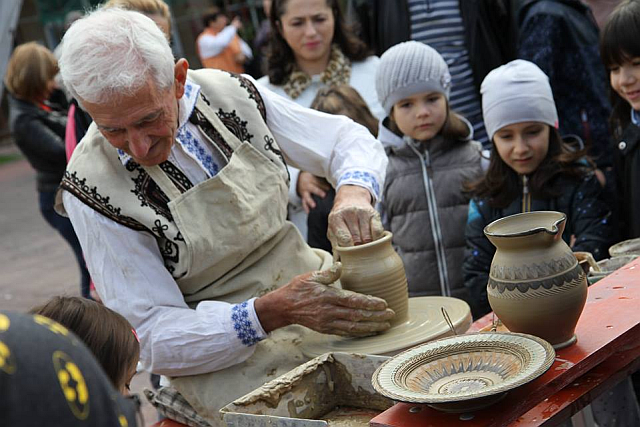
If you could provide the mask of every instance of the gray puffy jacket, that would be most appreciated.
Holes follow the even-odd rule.
[[[404,144],[399,145],[397,137],[385,129],[380,134],[380,140],[386,147],[389,160],[381,207],[385,228],[393,232],[393,244],[404,263],[408,281],[410,296],[441,295],[469,299],[463,282],[462,265],[464,260],[465,240],[464,234],[467,217],[469,198],[462,190],[464,182],[476,180],[482,174],[481,161],[481,144],[470,139],[463,141],[449,141],[438,135],[426,144],[405,138]]]

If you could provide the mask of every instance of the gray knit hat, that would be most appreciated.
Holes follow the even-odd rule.
[[[376,88],[378,99],[388,115],[394,104],[403,99],[418,93],[427,92],[438,92],[444,94],[448,101],[451,84],[451,77],[446,63],[440,54],[434,49],[426,44],[414,41],[408,41],[396,45],[387,50],[382,56],[376,74]]]
[[[517,59],[495,69],[487,75],[481,85],[482,105],[484,122],[489,138],[493,139],[494,134],[500,129],[511,124],[531,121],[545,123],[557,128],[558,122],[558,116],[552,92],[547,75],[535,64],[525,60]]]

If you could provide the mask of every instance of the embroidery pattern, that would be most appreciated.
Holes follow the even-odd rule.
[[[195,108],[193,113],[190,117],[190,122],[200,127],[203,133],[210,138],[213,143],[216,145],[228,160],[234,152],[221,135],[209,122],[199,110]],[[208,102],[202,94],[203,100],[208,103]]]
[[[242,302],[244,303],[234,305],[232,309],[232,316],[231,316],[238,339],[240,339],[244,345],[251,346],[261,341],[256,330],[254,328],[252,323],[249,319],[249,314],[247,308],[249,302]]]
[[[255,102],[260,113],[264,121],[266,122],[266,108],[263,100],[259,92],[255,86],[251,81],[239,74],[229,73],[230,76],[238,80],[241,88],[245,89],[249,94],[249,99],[251,99]]]
[[[183,147],[192,154],[194,155],[198,163],[208,172],[209,176],[214,176],[218,173],[219,169],[218,165],[214,161],[212,155],[207,153],[207,152],[193,134],[188,130],[186,126],[184,126],[178,130],[178,137]]]
[[[379,200],[380,196],[380,191],[379,184],[375,178],[371,173],[363,171],[350,171],[343,175],[338,182],[338,186],[342,184],[345,181],[358,181],[365,184],[370,185],[374,193]]]
[[[247,128],[247,121],[244,121],[237,115],[236,110],[230,112],[226,112],[220,108],[216,114],[225,126],[232,133],[241,141],[245,141],[250,142],[254,135],[250,133]]]
[[[268,135],[264,135],[265,144],[264,149],[272,152],[277,155],[285,166],[286,167],[286,163],[281,151],[277,149],[274,147],[275,141],[273,138]],[[288,179],[290,182],[290,174],[288,168],[286,168]]]
[[[170,273],[174,273],[175,268],[167,263],[171,262],[177,264],[179,261],[179,246],[174,242],[167,238],[164,232],[168,230],[168,225],[162,223],[158,218],[154,222],[154,226],[151,230],[157,235],[158,246],[166,267]]]
[[[86,178],[79,178],[76,172],[69,173],[68,171],[65,171],[65,175],[61,183],[61,188],[71,193],[88,206],[110,219],[129,228],[139,231],[149,231],[144,225],[133,218],[121,214],[121,208],[114,207],[110,202],[110,197],[104,197],[98,193],[97,188],[86,185]]]

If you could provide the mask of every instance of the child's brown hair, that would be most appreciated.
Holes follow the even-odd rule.
[[[89,348],[97,358],[116,389],[121,390],[128,386],[127,382],[130,369],[138,361],[140,350],[138,339],[131,325],[124,317],[103,305],[89,299],[77,297],[56,296],[43,305],[35,307],[31,310],[32,314],[41,315],[56,321],[75,333]]]
[[[330,114],[347,116],[357,123],[366,127],[373,135],[377,137],[378,129],[378,121],[371,112],[366,103],[359,93],[351,86],[343,84],[343,85],[326,86],[319,89],[310,107],[310,108]]]

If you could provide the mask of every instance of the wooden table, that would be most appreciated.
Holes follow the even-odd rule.
[[[370,421],[371,427],[385,427],[442,426],[463,425],[467,427],[492,426],[549,426],[556,425],[582,409],[601,393],[611,388],[640,367],[640,257],[631,263],[589,287],[588,301],[576,329],[578,340],[576,344],[558,351],[553,365],[545,374],[528,384],[509,392],[503,400],[489,407],[471,414],[448,414],[437,411],[425,405],[399,403]],[[477,331],[490,324],[493,318],[490,314],[472,324],[472,330]]]

